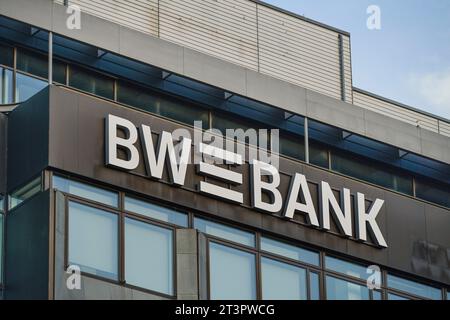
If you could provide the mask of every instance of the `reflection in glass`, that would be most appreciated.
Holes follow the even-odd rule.
[[[11,67],[13,67],[13,47],[8,46],[0,44],[0,64],[3,65]]]
[[[23,186],[17,189],[9,195],[9,208],[10,210],[14,208],[20,204],[33,196],[41,191],[41,175],[30,182]]]
[[[305,158],[304,138],[301,136],[293,137],[295,136],[285,135],[281,135],[280,133],[279,140],[279,153],[299,160],[304,160]]]
[[[328,149],[320,144],[318,144],[311,141],[309,143],[309,159],[312,164],[328,169],[329,166]]]
[[[126,217],[125,222],[125,280],[129,284],[170,295],[173,295],[173,234],[172,230],[137,221]]]
[[[326,276],[326,292],[328,300],[369,300],[369,290],[366,286],[362,286],[358,284],[329,276]]]
[[[118,206],[118,193],[102,189],[86,184],[72,180],[70,180],[54,175],[53,178],[53,188],[63,192],[91,200],[111,206],[116,207]]]
[[[274,260],[263,257],[261,260],[262,284],[262,298],[268,300],[307,300],[306,275],[306,270],[302,268],[294,266]]]
[[[0,67],[0,104],[9,104],[13,103],[14,98],[13,97],[13,73],[11,70],[4,68]]]
[[[227,300],[231,299],[246,300],[256,299],[256,282],[255,257],[253,254],[211,242],[209,248],[210,282],[210,299],[217,300],[223,299]]]
[[[310,300],[320,300],[320,291],[319,276],[318,274],[314,272],[310,272]]]
[[[151,218],[175,224],[184,227],[188,227],[188,216],[184,213],[179,212],[168,208],[128,197],[125,197],[125,210],[131,212],[143,215]]]
[[[117,95],[117,101],[132,106],[172,119],[176,120],[189,125],[193,126],[195,121],[202,121],[204,129],[208,126],[209,115],[207,110],[198,106],[195,106],[184,101],[161,96],[143,87],[120,82],[118,86]]]
[[[388,300],[399,300],[397,301],[403,300],[401,301],[405,300],[409,300],[410,299],[401,296],[390,293],[388,293]]]
[[[416,197],[428,201],[439,204],[446,207],[450,208],[450,188],[442,184],[437,183],[429,181],[422,179],[415,179],[415,185]]]
[[[71,65],[69,75],[69,85],[78,89],[100,96],[110,99],[114,99],[114,83],[113,79],[98,73],[82,68]]]
[[[405,279],[391,275],[387,275],[387,283],[389,287],[395,289],[409,293],[426,298],[436,300],[442,300],[441,294],[441,290],[437,288],[426,285]]]
[[[344,274],[362,279],[366,279],[367,275],[366,273],[367,269],[366,267],[356,264],[335,258],[330,256],[326,256],[325,259],[325,265],[327,269],[335,271]]]
[[[372,293],[372,299],[375,300],[382,300],[382,295],[380,291],[373,290]]]
[[[70,265],[78,265],[81,271],[107,278],[117,280],[118,276],[118,215],[77,203],[71,201],[69,204],[69,219],[68,223],[69,229],[69,239],[68,256]]]
[[[231,227],[196,217],[194,220],[194,228],[204,233],[208,234],[225,239],[245,245],[255,247],[255,237],[253,233],[248,232]]]
[[[288,244],[271,239],[270,238],[262,237],[261,240],[261,249],[264,251],[269,252],[289,258],[299,261],[307,263],[318,266],[319,264],[319,254],[316,252],[301,248]]]
[[[384,166],[368,159],[364,159],[337,152],[332,152],[331,159],[331,169],[344,174],[388,188],[407,194],[412,195],[412,177],[397,172],[391,172]]]
[[[42,54],[18,48],[17,51],[17,69],[43,78],[48,78],[48,57]]]
[[[47,81],[42,80],[29,76],[20,73],[16,73],[16,102],[21,102],[25,101],[43,89],[48,85]]]

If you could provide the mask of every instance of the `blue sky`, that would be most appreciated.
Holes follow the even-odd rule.
[[[351,33],[353,80],[353,85],[357,87],[429,112],[450,119],[450,0],[444,0],[290,0],[264,0],[268,3],[346,31]],[[381,30],[368,30],[366,23],[369,16],[366,12],[369,5],[378,5],[381,11]]]

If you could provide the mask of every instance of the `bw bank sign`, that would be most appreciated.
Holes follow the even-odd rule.
[[[291,177],[290,187],[287,195],[282,195],[279,190],[280,182],[280,174],[274,161],[262,161],[260,157],[249,157],[250,175],[249,181],[244,181],[242,174],[230,169],[236,166],[245,165],[245,155],[230,150],[228,142],[227,148],[223,150],[223,141],[217,144],[218,137],[217,132],[211,140],[217,142],[206,144],[204,137],[193,145],[189,130],[179,129],[184,132],[171,133],[163,131],[159,136],[159,140],[154,142],[150,126],[142,125],[138,128],[129,120],[109,114],[105,122],[105,136],[106,165],[123,170],[132,171],[138,167],[140,161],[144,161],[148,176],[153,179],[162,179],[164,169],[168,171],[172,184],[180,186],[184,185],[188,165],[193,157],[198,174],[234,185],[248,185],[253,208],[262,212],[279,214],[283,217],[292,219],[295,214],[303,214],[310,226],[326,231],[330,231],[330,219],[333,218],[342,234],[360,241],[367,241],[368,233],[376,244],[381,247],[388,247],[377,223],[376,219],[385,201],[377,198],[367,211],[365,204],[365,194],[356,192],[354,210],[352,210],[351,190],[342,188],[340,199],[336,199],[329,184],[322,180],[319,185],[319,213],[315,209],[306,178],[303,174],[297,173]],[[214,184],[210,178],[208,181],[199,181],[198,189],[201,193],[238,204],[243,204],[244,194],[240,192]],[[141,156],[136,146],[140,142],[143,152]],[[119,157],[119,150],[125,151],[126,156]],[[263,194],[269,195],[269,201],[265,201]],[[195,155],[190,154],[194,150]]]

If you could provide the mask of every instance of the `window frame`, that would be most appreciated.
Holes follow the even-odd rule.
[[[117,209],[91,200],[74,195],[65,193],[52,187],[53,192],[61,192],[64,196],[64,258],[64,271],[67,271],[69,264],[69,202],[73,202],[79,204],[84,205],[117,215],[118,219],[118,224],[117,228],[118,232],[118,261],[117,280],[93,274],[82,270],[80,274],[87,277],[107,282],[143,292],[173,300],[177,298],[177,267],[176,254],[177,250],[176,241],[176,230],[182,227],[159,221],[143,216],[134,215],[123,211],[124,204],[125,192],[119,192],[119,205]],[[133,285],[126,282],[125,275],[125,218],[127,217],[137,221],[167,229],[172,232],[172,295]]]

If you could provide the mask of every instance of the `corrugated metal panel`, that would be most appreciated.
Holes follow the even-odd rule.
[[[158,36],[158,0],[70,0],[70,4],[76,5],[80,6],[81,10],[86,13],[96,16],[141,32]],[[63,0],[56,0],[55,3],[63,4]]]
[[[160,14],[160,38],[173,42],[240,65],[254,70],[258,69],[257,31],[256,12],[256,4],[250,1],[244,0],[160,0],[159,6]]]
[[[260,60],[260,72],[279,78],[315,91],[323,93],[339,99],[341,98],[339,51],[338,33],[334,31],[312,24],[262,5],[258,5],[259,54]]]
[[[438,119],[408,109],[368,95],[358,91],[354,91],[353,96],[354,100],[354,104],[373,111],[377,112],[402,121],[427,129],[434,132],[439,132]]]
[[[344,72],[345,86],[345,101],[349,103],[353,103],[353,86],[352,79],[351,58],[350,37],[346,36],[343,36],[343,59],[344,69],[343,67]]]
[[[450,137],[450,123],[439,120],[439,132],[443,135]]]

